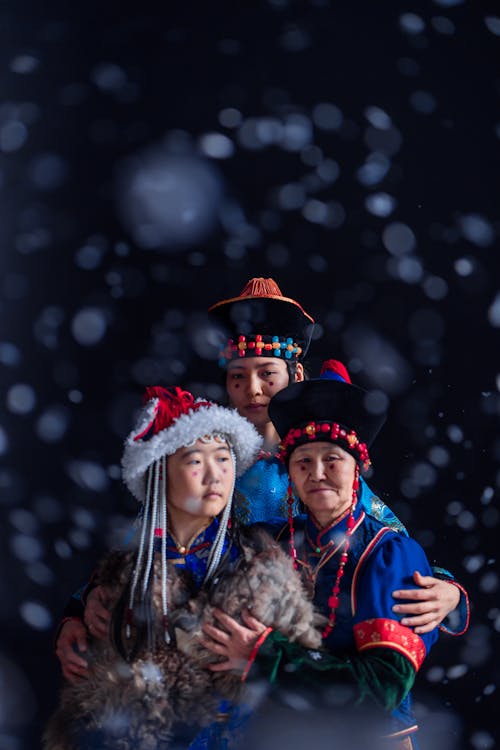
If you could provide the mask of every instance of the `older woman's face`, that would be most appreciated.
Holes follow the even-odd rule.
[[[356,463],[353,457],[338,445],[320,441],[315,441],[297,447],[291,454],[289,465],[289,475],[301,500],[322,526],[327,526],[344,514],[349,509],[352,499],[352,494]]]
[[[234,481],[234,468],[228,444],[220,439],[213,439],[207,442],[199,440],[190,447],[181,448],[167,459],[167,503],[169,509],[186,516],[206,520],[219,514],[229,501]]]

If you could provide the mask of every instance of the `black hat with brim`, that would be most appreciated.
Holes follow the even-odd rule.
[[[338,380],[322,379],[313,379],[291,384],[276,394],[271,400],[269,406],[269,417],[283,442],[292,429],[298,430],[311,423],[328,423],[340,425],[346,433],[354,431],[359,441],[370,447],[386,419],[386,414],[374,414],[367,409],[366,402],[367,391],[350,383]],[[349,446],[347,439],[340,438],[332,439],[330,431],[316,432],[315,439],[338,443],[358,458],[358,453]],[[293,443],[286,452],[287,457],[295,447],[310,440],[309,435],[305,434]]]
[[[283,296],[277,284],[271,279],[254,278],[249,281],[239,296],[220,301],[209,307],[209,312],[225,331],[226,335],[236,342],[242,337],[252,340],[252,347],[245,350],[245,354],[254,356],[258,354],[274,356],[274,350],[268,346],[265,350],[255,346],[256,336],[262,337],[266,343],[271,344],[274,338],[282,343],[288,341],[300,347],[301,352],[294,351],[294,360],[303,357],[309,345],[315,320],[294,299]]]

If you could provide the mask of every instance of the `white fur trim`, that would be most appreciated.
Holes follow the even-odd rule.
[[[125,448],[122,459],[122,471],[123,479],[131,492],[140,502],[144,502],[146,491],[145,475],[149,466],[162,456],[174,454],[179,448],[190,445],[203,436],[218,433],[225,435],[234,451],[236,459],[236,476],[242,475],[254,462],[262,446],[263,440],[253,425],[235,410],[215,404],[198,408],[180,416],[168,427],[147,440],[134,440],[135,436],[142,433],[152,421],[155,415],[158,399],[152,399],[141,411],[136,428],[130,433],[125,442]]]

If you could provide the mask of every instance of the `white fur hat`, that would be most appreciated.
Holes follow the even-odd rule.
[[[234,409],[227,408],[202,399],[195,400],[192,394],[177,387],[169,389],[158,387],[146,388],[145,399],[146,403],[140,413],[136,428],[129,435],[126,440],[122,461],[123,480],[137,500],[144,502],[146,495],[146,471],[153,463],[163,456],[173,455],[179,448],[191,445],[204,436],[216,433],[225,436],[234,451],[236,462],[236,476],[243,474],[256,459],[263,441],[254,426]]]

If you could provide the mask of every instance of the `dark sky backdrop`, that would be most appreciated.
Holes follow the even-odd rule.
[[[500,444],[498,436],[500,291],[498,282],[500,90],[500,15],[497,4],[470,0],[408,0],[394,3],[272,0],[247,2],[165,3],[162,13],[146,2],[111,10],[109,3],[0,3],[0,365],[2,377],[0,436],[1,561],[0,750],[37,749],[40,727],[57,699],[58,671],[50,646],[55,622],[69,593],[85,580],[101,552],[128,529],[137,508],[119,481],[120,448],[145,384],[183,384],[200,393],[222,397],[221,378],[211,360],[217,347],[205,311],[212,302],[237,293],[250,276],[274,276],[286,295],[298,298],[319,323],[309,354],[312,375],[328,355],[344,359],[357,383],[374,390],[374,406],[390,402],[390,418],[374,449],[375,469],[371,482],[407,524],[433,560],[452,570],[470,591],[474,609],[469,634],[457,640],[443,635],[418,678],[417,701],[428,749],[495,748],[500,616],[497,553]]]

